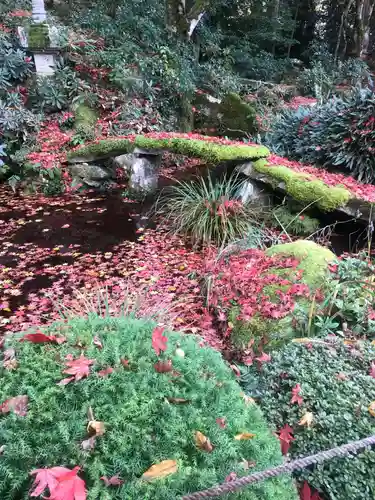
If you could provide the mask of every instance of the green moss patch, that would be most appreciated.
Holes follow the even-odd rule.
[[[2,449],[0,464],[0,498],[12,500],[28,500],[32,479],[29,474],[33,469],[60,466],[71,468],[80,466],[79,476],[85,481],[89,500],[175,500],[185,494],[207,488],[221,482],[232,472],[244,477],[248,472],[245,461],[256,462],[251,471],[260,470],[282,463],[279,442],[271,433],[257,405],[247,405],[232,371],[217,352],[209,348],[202,348],[195,336],[166,332],[167,350],[158,357],[152,346],[153,322],[131,318],[99,318],[95,316],[88,319],[77,319],[62,327],[52,326],[47,332],[51,334],[63,333],[68,338],[63,344],[19,342],[14,338],[6,345],[14,348],[18,365],[15,370],[8,370],[0,363],[0,404],[19,395],[28,396],[27,416],[20,416],[11,411],[0,415],[0,441]],[[257,500],[297,500],[295,489],[288,476],[254,484],[226,498]],[[77,359],[81,354],[93,361],[87,377],[64,385],[57,384],[68,375],[63,373],[69,359]],[[148,482],[140,479],[146,470],[164,460],[176,460],[177,471],[167,477]],[[97,421],[104,422],[105,433],[95,439],[95,446],[83,449],[82,444],[88,437],[89,407]],[[196,446],[195,437],[197,430],[208,437],[214,449],[204,450]],[[107,487],[100,478],[118,474],[125,481],[124,485]],[[256,434],[251,440],[236,440],[235,436],[244,432]],[[95,336],[101,341],[102,349],[93,343]],[[167,369],[170,362],[174,371]]]
[[[220,125],[229,136],[234,137],[242,137],[247,134],[253,134],[256,130],[256,112],[253,106],[243,101],[239,95],[234,93],[228,93],[223,99],[219,107],[219,112],[222,116],[220,119]]]
[[[102,140],[88,145],[69,153],[67,158],[69,162],[87,161],[119,155],[132,151],[136,147],[147,149],[167,150],[175,153],[204,159],[209,163],[218,163],[222,161],[240,159],[258,159],[268,156],[269,152],[268,149],[262,146],[255,146],[236,144],[231,145],[225,144],[218,144],[212,141],[174,137],[158,138],[154,138],[143,136],[136,136],[133,142],[128,139],[112,139]]]
[[[30,25],[28,32],[28,45],[30,49],[44,49],[50,46],[49,29],[48,24],[44,23],[34,23]]]
[[[96,111],[87,105],[83,103],[78,105],[74,112],[75,118],[74,126],[76,133],[81,135],[87,138],[94,138],[95,127],[98,117]]]
[[[265,174],[269,177],[285,184],[285,191],[296,200],[306,204],[315,203],[323,211],[327,212],[332,211],[342,206],[345,206],[352,197],[351,193],[343,187],[337,186],[330,186],[308,174],[296,172],[286,166],[268,165],[264,158],[254,162],[254,169],[258,172]]]

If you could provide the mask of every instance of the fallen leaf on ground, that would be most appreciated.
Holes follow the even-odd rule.
[[[300,384],[296,384],[296,386],[292,388],[292,397],[290,403],[292,404],[296,403],[299,405],[301,405],[303,403],[303,399],[300,395],[301,388]]]
[[[174,473],[178,470],[177,462],[174,460],[165,460],[157,464],[152,465],[142,476],[141,478],[145,480],[150,481],[155,479],[162,478]]]
[[[307,428],[311,428],[311,427],[314,417],[312,412],[306,412],[302,417],[300,421],[299,420],[299,425],[303,426],[307,426]]]
[[[48,488],[51,500],[86,500],[86,494],[85,483],[82,479],[78,477],[78,472],[81,468],[77,466],[72,470],[64,467],[55,467],[47,469],[35,469],[30,474],[35,476],[33,487],[34,489],[30,494],[31,497],[37,497],[42,495],[44,491]]]
[[[171,360],[166,360],[168,361],[158,361],[154,366],[156,372],[160,373],[164,373],[171,372],[173,369]]]
[[[241,373],[239,369],[236,365],[231,364],[230,367],[236,376],[239,377],[241,376]]]
[[[287,454],[290,447],[290,443],[295,440],[292,433],[294,432],[292,428],[287,424],[285,424],[283,428],[279,430],[279,438],[282,452],[283,456]]]
[[[87,426],[87,432],[91,434],[95,434],[96,436],[100,436],[104,435],[105,431],[105,425],[103,421],[90,420]]]
[[[98,376],[103,377],[108,375],[112,373],[113,373],[114,369],[112,367],[108,367],[104,369],[97,372],[98,374]]]
[[[219,426],[220,427],[224,429],[226,426],[226,421],[225,417],[220,417],[222,418],[218,418],[217,417],[216,422]]]
[[[243,433],[237,434],[234,439],[237,440],[248,440],[253,439],[256,435],[256,434],[245,432]]]
[[[49,335],[44,334],[41,332],[36,332],[38,333],[24,335],[20,340],[21,341],[28,341],[34,343],[49,343],[47,342],[61,344],[65,342],[66,338],[61,336]]]
[[[371,363],[369,375],[373,378],[375,378],[375,363],[373,360]]]
[[[305,481],[300,491],[300,500],[321,500],[321,497],[320,497],[318,492],[316,491],[313,493],[307,481]]]
[[[94,449],[96,444],[96,436],[93,436],[81,442],[81,446],[84,451],[90,451]]]
[[[90,367],[94,362],[94,360],[88,359],[82,354],[79,359],[74,360],[71,355],[68,355],[65,363],[68,368],[62,371],[64,373],[72,376],[64,379],[59,382],[58,385],[65,385],[69,383],[74,380],[78,381],[85,377],[87,377],[90,373]]]
[[[155,351],[156,355],[158,356],[160,355],[161,351],[165,351],[167,348],[167,337],[163,335],[164,331],[164,327],[157,327],[153,329],[152,338],[152,346]]]
[[[199,431],[195,431],[195,443],[197,447],[204,451],[208,452],[212,452],[213,450],[213,446],[210,441],[209,438]]]
[[[28,395],[17,396],[9,399],[4,402],[5,403],[0,404],[0,413],[6,414],[11,411],[15,414],[23,417],[27,415]]]
[[[109,478],[106,476],[102,476],[100,479],[104,482],[106,487],[113,486],[118,486],[123,484],[124,482],[125,481],[121,479],[118,474]]]
[[[103,347],[102,343],[99,337],[98,336],[94,336],[93,340],[93,344],[99,348],[100,349],[104,348]]]
[[[374,401],[372,402],[371,402],[368,408],[369,413],[373,416],[375,416],[375,401]]]
[[[172,404],[186,404],[191,402],[191,400],[188,400],[183,398],[179,398],[167,397],[167,401]]]
[[[236,472],[232,472],[227,476],[226,477],[224,481],[226,483],[233,481],[237,479],[237,474]]]

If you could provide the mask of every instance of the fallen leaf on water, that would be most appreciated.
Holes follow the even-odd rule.
[[[177,472],[178,468],[176,460],[165,460],[157,464],[152,465],[142,476],[141,478],[145,480],[150,481],[156,479],[162,478]]]
[[[255,434],[246,432],[242,432],[244,433],[237,434],[234,439],[237,440],[248,440],[252,439],[257,435]]]
[[[113,486],[117,486],[122,484],[125,482],[119,476],[119,474],[117,474],[109,478],[106,476],[102,476],[100,479],[104,482],[106,487]]]
[[[191,402],[191,400],[188,400],[183,398],[179,398],[167,397],[167,401],[172,404],[186,404]]]
[[[311,427],[314,417],[312,412],[306,412],[302,417],[300,421],[299,420],[299,425],[303,426],[307,426],[307,428],[311,428]]]
[[[208,452],[212,452],[213,450],[213,446],[210,441],[209,438],[199,431],[195,431],[195,443],[197,447],[204,451]]]
[[[87,428],[87,432],[91,434],[95,434],[97,436],[102,436],[105,432],[105,426],[104,422],[100,421],[92,420],[88,422]]]

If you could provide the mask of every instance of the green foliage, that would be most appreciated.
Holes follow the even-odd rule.
[[[75,112],[75,122],[74,127],[77,134],[83,139],[93,139],[95,136],[95,127],[97,120],[98,116],[95,110],[90,107],[85,103],[81,103],[76,107]]]
[[[279,154],[286,154],[295,159],[335,166],[366,182],[372,182],[375,178],[375,163],[372,143],[375,137],[375,99],[372,91],[368,89],[355,91],[352,95],[345,99],[334,98],[325,104],[308,110],[289,111],[281,114],[274,124],[273,130],[268,139],[268,144],[275,146]]]
[[[345,256],[335,261],[334,269],[326,283],[323,300],[315,303],[313,308],[307,316],[306,311],[296,309],[294,315],[301,331],[309,335],[323,337],[329,334],[334,334],[349,338],[373,338],[375,334],[375,318],[374,314],[375,298],[375,287],[373,278],[375,270],[373,263],[368,260],[363,253],[356,256]]]
[[[235,60],[234,65],[235,69],[239,72],[241,76],[252,80],[269,81],[278,83],[282,81],[287,74],[292,71],[292,65],[290,59],[280,59],[276,58],[269,53],[262,51],[254,55],[248,52],[238,50],[235,51],[233,56]]]
[[[375,358],[375,347],[366,342],[348,346],[338,339],[312,340],[309,345],[291,343],[278,352],[273,353],[272,362],[264,364],[259,374],[259,383],[257,387],[253,382],[254,370],[250,369],[248,377],[244,377],[245,390],[252,395],[260,396],[262,409],[275,430],[280,430],[286,423],[292,427],[295,440],[291,443],[290,454],[292,459],[310,455],[330,448],[373,435],[375,431],[375,417],[369,413],[368,407],[375,399],[375,379],[370,374],[371,364]],[[332,500],[366,500],[375,496],[375,481],[372,472],[375,465],[375,451],[368,448],[357,455],[331,459],[296,473],[299,479],[308,481],[311,486],[321,492],[325,498]],[[291,403],[292,390],[299,383],[301,387],[300,395],[304,399],[301,405]],[[312,413],[313,421],[310,429],[298,423],[307,411]]]
[[[19,140],[25,141],[29,136],[37,131],[39,127],[41,117],[26,109],[23,103],[21,96],[17,93],[9,93],[2,99],[0,99],[0,126],[3,135],[9,143],[17,142]]]
[[[256,223],[256,209],[250,204],[244,204],[240,201],[239,196],[244,183],[236,178],[225,179],[214,182],[209,175],[207,179],[202,177],[195,182],[180,182],[169,189],[160,201],[159,211],[166,217],[173,233],[190,236],[195,244],[207,244],[214,243],[220,246],[224,246],[229,242],[248,233],[252,225]]]
[[[29,401],[27,417],[20,417],[12,413],[1,415],[0,440],[4,447],[0,463],[0,495],[3,500],[27,500],[31,484],[30,471],[36,468],[59,466],[73,467],[79,465],[88,490],[88,500],[105,500],[125,498],[131,500],[175,500],[180,496],[224,481],[230,471],[242,476],[248,474],[242,460],[255,461],[254,471],[281,463],[279,445],[268,429],[256,405],[246,405],[234,376],[217,351],[199,346],[196,336],[167,332],[167,350],[160,359],[170,359],[176,372],[157,373],[154,366],[158,359],[151,345],[154,322],[129,317],[115,318],[91,316],[87,319],[73,319],[68,325],[52,326],[48,333],[67,332],[67,343],[38,345],[27,342],[7,341],[15,348],[18,365],[17,370],[9,371],[1,367],[0,401],[19,395],[28,395]],[[227,497],[256,500],[290,500],[297,498],[290,480],[286,476],[259,483]],[[86,358],[95,360],[88,377],[65,386],[57,385],[63,378],[66,356],[79,357],[83,350]],[[178,471],[164,479],[143,482],[140,477],[150,466],[167,459],[177,460]],[[84,451],[81,444],[87,437],[88,411],[90,407],[96,420],[104,422],[105,435],[97,437],[95,449]],[[194,436],[197,430],[208,436],[214,446],[211,454],[195,447]],[[123,486],[107,488],[99,477],[118,474],[126,481]],[[233,436],[242,432],[252,432],[257,435],[251,440],[235,440]],[[173,404],[167,398],[182,398],[188,401],[184,404]],[[114,372],[101,377],[99,371],[110,367]],[[216,418],[225,418],[226,428],[220,428]],[[93,342],[96,335],[104,346],[100,350]],[[177,347],[184,351],[185,357],[178,356]],[[128,368],[120,360],[128,360]]]
[[[0,91],[7,91],[12,84],[18,83],[24,81],[31,74],[33,66],[32,60],[26,56],[24,51],[14,46],[10,37],[7,33],[0,32]]]
[[[290,168],[283,166],[277,166],[271,165],[267,166],[266,160],[259,160],[253,163],[256,171],[263,173],[269,176],[271,180],[280,181],[285,182],[285,190],[292,198],[305,204],[315,203],[323,211],[330,212],[346,204],[352,196],[348,190],[339,186],[329,186],[319,180],[313,180],[310,176],[295,172]]]
[[[126,139],[109,139],[90,144],[68,154],[68,161],[72,163],[79,161],[90,161],[96,159],[114,156],[130,152],[136,146],[145,149],[161,149],[188,156],[201,158],[211,163],[218,163],[222,161],[234,159],[255,159],[264,157],[269,154],[268,149],[262,146],[234,145],[218,144],[210,141],[195,139],[188,139],[176,137],[166,138],[155,138],[137,135],[133,143]]]
[[[253,134],[256,130],[256,112],[253,106],[243,101],[239,95],[234,93],[228,93],[223,99],[219,107],[219,112],[221,116],[219,123],[220,127],[224,133],[230,137],[241,137]]]
[[[319,220],[304,214],[302,210],[301,213],[292,212],[286,205],[282,205],[273,209],[271,212],[269,221],[272,227],[284,230],[288,233],[295,235],[306,236],[310,235],[316,231],[319,226]]]

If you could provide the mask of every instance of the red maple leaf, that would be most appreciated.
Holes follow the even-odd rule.
[[[114,369],[112,367],[108,367],[104,369],[97,372],[98,374],[98,376],[104,377],[112,373],[113,373]]]
[[[109,478],[106,476],[102,476],[100,479],[104,482],[106,487],[113,486],[117,486],[122,484],[125,482],[119,476],[119,474],[117,474]]]
[[[17,396],[9,399],[4,402],[5,403],[0,404],[0,413],[6,414],[12,411],[17,415],[22,417],[26,416],[27,412],[28,396],[26,395]]]
[[[300,491],[300,500],[322,500],[318,492],[316,491],[313,493],[307,481],[305,481]]]
[[[152,338],[152,347],[153,347],[155,351],[157,356],[159,356],[161,352],[162,351],[166,351],[167,347],[167,337],[163,335],[164,331],[164,327],[157,327],[153,329]]]
[[[73,376],[64,379],[59,382],[58,385],[65,385],[74,380],[77,381],[81,380],[83,378],[88,376],[90,372],[90,367],[94,362],[94,360],[88,359],[82,353],[79,359],[74,360],[71,355],[67,355],[67,361],[64,362],[68,368],[62,372]]]
[[[375,378],[375,363],[373,360],[371,363],[369,375],[373,378]]]
[[[159,373],[167,373],[173,371],[172,360],[168,360],[166,361],[159,361],[155,364],[154,365],[155,371]]]
[[[285,455],[287,454],[290,447],[290,443],[296,439],[292,436],[293,430],[288,424],[285,424],[283,428],[279,431],[279,439],[280,441],[282,454]]]
[[[36,332],[38,333],[24,335],[20,340],[21,341],[28,341],[34,343],[45,343],[49,342],[54,343],[61,344],[66,341],[66,338],[62,336],[48,335],[45,334],[41,332]]]
[[[255,358],[258,363],[259,370],[261,368],[263,363],[266,363],[271,361],[271,355],[268,354],[264,352],[261,352],[263,353],[259,356]]]
[[[301,388],[300,384],[295,384],[297,385],[293,388],[292,389],[292,393],[291,404],[298,403],[296,404],[300,405],[303,403],[303,399],[300,395]]]
[[[80,467],[76,466],[73,470],[63,467],[55,467],[47,469],[39,469],[33,470],[30,474],[35,476],[34,485],[33,483],[34,490],[30,494],[31,497],[39,497],[48,488],[50,495],[49,500],[86,500],[86,495],[85,482],[77,476]]]
[[[216,422],[222,429],[226,428],[226,418],[224,417],[219,417],[221,418],[216,418]]]

